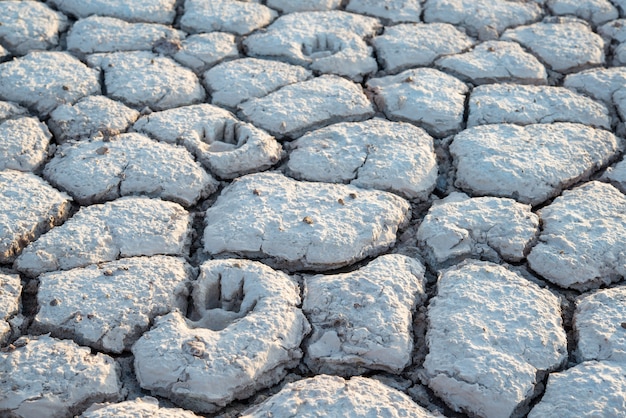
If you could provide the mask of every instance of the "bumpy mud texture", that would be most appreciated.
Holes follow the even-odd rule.
[[[130,417],[319,417],[398,416],[466,418],[622,417],[626,408],[626,161],[626,0],[0,0],[0,418]]]

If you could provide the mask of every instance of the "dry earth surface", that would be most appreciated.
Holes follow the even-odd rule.
[[[626,126],[626,0],[0,0],[0,417],[374,417],[626,417]]]

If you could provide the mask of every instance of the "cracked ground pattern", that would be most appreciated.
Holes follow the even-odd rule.
[[[626,413],[626,35],[626,1],[617,0],[0,0],[0,417],[261,417],[352,416],[479,417],[624,417]]]

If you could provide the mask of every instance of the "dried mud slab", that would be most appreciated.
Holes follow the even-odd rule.
[[[194,306],[193,320],[188,320],[176,311],[157,319],[154,327],[140,338],[133,348],[137,378],[142,387],[158,395],[167,397],[182,407],[198,412],[212,412],[235,400],[249,397],[258,390],[275,384],[286,375],[287,370],[296,366],[302,356],[299,344],[311,328],[298,306],[300,302],[298,285],[288,276],[257,262],[245,260],[210,260],[200,266],[200,275],[193,286],[192,294]]]
[[[28,116],[29,114],[28,110],[21,106],[15,103],[10,102],[0,101],[0,122],[10,119],[16,118],[22,116]]]
[[[431,300],[428,309],[429,327],[426,337],[430,352],[426,357],[424,365],[428,380],[428,386],[455,411],[483,417],[500,417],[523,414],[534,394],[535,386],[541,382],[543,373],[556,369],[568,360],[566,334],[562,326],[560,302],[555,295],[502,266],[486,262],[466,261],[440,274],[437,286],[437,296]]]
[[[0,64],[0,98],[17,103],[36,110],[40,116],[46,116],[60,104],[73,103],[86,96],[100,94],[99,71],[88,67],[66,52],[34,51],[23,57]]]
[[[281,62],[254,58],[244,58],[223,63],[204,73],[204,79],[211,96],[213,104],[232,108],[236,108],[238,104],[250,99],[263,97],[276,90],[287,85],[307,80],[312,78],[312,72],[302,67]]]
[[[546,2],[551,14],[559,16],[576,16],[589,22],[594,25],[600,25],[606,22],[617,19],[619,15],[617,8],[608,0],[549,0]]]
[[[374,38],[372,42],[377,52],[377,57],[382,64],[384,71],[390,75],[416,66],[431,66],[436,59],[446,55],[458,54],[468,49],[474,45],[475,41],[464,33],[449,24],[443,23],[420,24],[401,24],[385,28],[383,35]]]
[[[540,401],[527,416],[531,418],[539,418],[552,416],[565,418],[594,417],[620,417],[626,409],[626,366],[619,363],[590,361],[578,365],[565,371],[551,374],[549,377],[545,393]]]
[[[607,56],[612,57],[610,64],[617,66],[622,66],[626,64],[626,19],[618,19],[607,23],[597,28],[598,34],[602,36],[607,44],[610,44],[610,48],[611,54]]]
[[[73,341],[59,340],[46,335],[37,337],[22,337],[14,343],[16,348],[0,352],[0,373],[3,377],[2,385],[4,389],[0,394],[0,415],[23,418],[40,417],[61,418],[78,414],[94,402],[102,402],[117,401],[120,397],[121,386],[118,379],[118,367],[114,359],[104,354],[91,354],[90,349],[76,345]]]
[[[551,204],[540,211],[543,227],[538,243],[532,250],[528,257],[529,266],[536,272],[548,280],[562,287],[580,290],[586,290],[609,284],[622,279],[626,276],[626,203],[626,196],[611,185],[593,181],[571,190],[566,191]]]
[[[66,104],[58,106],[51,114],[47,123],[54,136],[57,143],[63,143],[70,140],[79,140],[89,138],[100,134],[107,137],[125,132],[139,117],[139,112],[105,96],[90,96],[80,100],[74,104]]]
[[[622,88],[626,83],[626,67],[614,67],[612,68],[604,68],[587,70],[575,74],[571,74],[566,77],[563,83],[564,87],[568,88],[591,97],[597,100],[600,100],[610,106],[613,102],[613,96],[616,91]]]
[[[384,2],[377,0],[349,0],[345,10],[354,13],[377,17],[392,24],[397,23],[417,23],[421,22],[422,4],[422,0],[388,0]]]
[[[89,59],[90,65],[100,67],[104,73],[104,78],[107,94],[110,98],[121,101],[127,105],[139,109],[146,107],[157,111],[203,102],[206,94],[197,77],[191,70],[181,66],[171,59],[146,51],[138,51],[136,52],[121,52],[92,55]]]
[[[558,194],[563,189],[587,177],[599,168],[607,164],[619,151],[619,139],[608,131],[571,123],[555,123],[520,126],[511,124],[485,125],[470,128],[456,135],[450,147],[457,173],[456,186],[475,195],[490,195],[513,198],[523,203],[537,205]]]
[[[22,171],[35,171],[44,163],[48,156],[48,147],[52,136],[46,125],[36,118],[30,117],[21,117],[0,123],[0,170],[12,169]]]
[[[214,205],[205,212],[204,250],[209,254],[234,253],[239,255],[263,260],[269,264],[290,270],[306,269],[319,271],[332,269],[348,265],[365,258],[378,255],[395,243],[397,230],[405,225],[410,217],[410,205],[406,200],[387,192],[362,190],[353,186],[296,181],[277,173],[259,173],[240,178],[224,189]]]
[[[452,74],[465,81],[475,85],[506,82],[522,84],[547,84],[547,72],[544,66],[532,55],[523,50],[516,42],[494,41],[488,41],[480,44],[470,51],[462,54],[443,57],[436,61],[436,65],[447,72]]]
[[[417,234],[418,243],[425,251],[427,260],[431,266],[440,267],[456,264],[466,258],[476,258],[496,262],[506,261],[511,262],[519,262],[524,258],[539,230],[539,217],[531,212],[531,207],[506,198],[485,197],[471,198],[461,193],[452,193],[444,199],[434,202],[419,227]]]
[[[442,137],[458,132],[462,129],[464,112],[464,104],[468,87],[458,79],[442,72],[431,68],[420,68],[405,71],[396,75],[370,79],[366,84],[367,88],[374,96],[374,101],[387,117],[392,120],[407,121],[416,124],[435,136]],[[437,86],[436,90],[432,86]]]
[[[602,180],[608,181],[621,191],[626,194],[626,160],[622,160],[613,166],[608,168],[603,175],[601,179]]]
[[[177,408],[160,408],[158,399],[147,396],[117,403],[94,404],[79,416],[82,418],[108,418],[112,417],[145,418],[194,418],[199,416],[192,412]]]
[[[181,28],[185,31],[191,33],[199,33],[219,31],[233,33],[237,35],[245,35],[255,30],[268,25],[276,18],[277,12],[263,5],[251,2],[232,0],[212,0],[208,2],[204,0],[184,0],[184,12],[180,21]]]
[[[250,124],[240,121],[229,112],[219,107],[207,104],[200,104],[153,113],[138,120],[134,127],[138,131],[164,142],[181,144],[194,154],[198,160],[214,174],[222,178],[232,179],[245,174],[266,170],[279,161],[282,156],[282,147],[272,136]]]
[[[118,353],[129,350],[139,337],[147,331],[155,318],[177,309],[185,312],[187,308],[188,285],[195,277],[193,270],[183,259],[165,256],[131,258],[62,272],[51,272],[39,276],[39,287],[37,295],[39,310],[30,329],[37,333],[51,333],[53,337],[73,339],[78,344],[109,352]]]
[[[176,61],[198,73],[202,72],[227,59],[235,59],[239,57],[239,53],[234,35],[220,32],[212,32],[212,33],[192,35],[188,37],[179,44],[174,43],[171,55]]]
[[[571,18],[562,18],[536,23],[532,25],[509,29],[501,36],[500,40],[515,41],[527,48],[553,70],[564,74],[576,72],[592,67],[603,65],[605,61],[604,50],[605,45],[603,39],[591,30],[587,22]]]
[[[382,416],[393,418],[408,416],[419,418],[427,418],[439,416],[431,413],[414,402],[405,394],[374,379],[359,377],[353,377],[349,381],[337,376],[319,375],[288,384],[277,394],[269,398],[264,402],[245,411],[242,416],[246,418],[258,418],[270,416],[277,418],[286,418],[296,416],[306,418],[319,416],[321,410],[330,416],[343,417]]]
[[[286,86],[262,98],[253,98],[239,105],[241,117],[262,128],[279,138],[287,137],[296,138],[309,131],[323,127],[333,123],[352,121],[360,121],[371,118],[374,114],[374,108],[359,85],[337,76],[327,75]]]
[[[66,194],[55,189],[46,182],[33,174],[10,170],[0,171],[0,193],[3,197],[0,201],[0,263],[11,263],[24,247],[54,226],[63,223],[69,215],[72,199]]]
[[[622,317],[626,309],[626,285],[608,289],[603,289],[589,295],[583,295],[577,300],[573,323],[577,339],[576,357],[579,362],[594,360],[602,361],[606,360],[619,362],[626,366],[626,318]]]
[[[114,17],[131,22],[148,22],[166,24],[172,24],[176,14],[175,8],[176,0],[143,0],[139,2],[129,2],[126,0],[49,0],[49,3],[63,12],[79,18],[84,18],[93,15],[107,16]]]
[[[67,36],[67,49],[72,52],[84,54],[107,52],[130,51],[142,50],[151,51],[160,42],[180,42],[184,37],[184,33],[164,25],[148,23],[129,23],[121,19],[99,16],[92,16],[78,21],[72,27]]]
[[[0,40],[4,46],[14,54],[19,55],[24,55],[34,50],[44,50],[56,47],[59,42],[59,32],[63,32],[68,26],[67,16],[51,9],[43,3],[31,1],[1,1],[0,6],[0,14],[2,21],[0,27]]]
[[[350,273],[331,275],[318,275],[305,277],[304,299],[302,308],[314,329],[306,344],[305,362],[315,374],[355,375],[378,369],[397,374],[410,364],[413,346],[412,313],[418,305],[426,301],[424,268],[417,260],[398,254],[381,256],[362,268]]]
[[[161,254],[183,256],[187,254],[190,243],[191,225],[190,215],[179,205],[175,203],[142,197],[124,197],[115,201],[81,208],[75,215],[61,226],[53,229],[28,246],[16,260],[15,266],[20,272],[33,277],[45,272],[83,267],[91,264],[116,260],[121,257],[146,256]]]
[[[88,205],[116,199],[128,195],[144,195],[174,201],[186,207],[191,206],[216,191],[218,184],[193,158],[191,154],[183,147],[155,141],[137,133],[128,133],[101,140],[81,141],[77,143],[67,143],[58,148],[54,157],[46,166],[43,173],[44,177],[54,185],[70,194],[80,205]]]
[[[289,13],[307,11],[319,11],[336,9],[341,5],[342,1],[340,0],[267,0],[266,5],[282,13]]]
[[[376,72],[378,68],[377,62],[372,56],[372,48],[365,43],[364,38],[374,36],[381,26],[377,19],[353,14],[342,11],[324,11],[286,14],[280,17],[264,31],[250,35],[243,43],[249,55],[254,57],[278,59],[326,74],[343,75],[359,83],[367,75]]]
[[[590,98],[561,87],[543,86],[526,86],[511,84],[494,84],[474,87],[469,100],[469,113],[467,127],[488,124],[515,123],[513,124],[524,125],[543,123],[566,122],[578,123],[595,127],[607,129],[611,129],[611,121],[608,110],[604,104],[595,101]]]
[[[423,130],[407,123],[389,121],[382,119],[374,119],[357,123],[348,122],[333,125],[306,134],[290,144],[291,150],[287,167],[291,175],[298,179],[334,183],[348,183],[362,188],[390,191],[407,198],[423,201],[428,199],[436,184],[438,168],[432,138]]]
[[[482,41],[497,39],[505,29],[530,23],[539,20],[543,14],[538,2],[490,0],[428,0],[424,6],[424,21],[428,23],[433,22],[444,22],[464,27],[471,36],[477,37]]]
[[[14,316],[18,314],[21,309],[21,297],[22,289],[20,277],[14,274],[8,274],[0,273],[0,345],[4,345],[10,337],[12,332],[10,321]]]

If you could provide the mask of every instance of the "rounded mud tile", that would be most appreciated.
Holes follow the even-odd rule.
[[[22,337],[14,343],[14,348],[0,352],[0,373],[3,377],[0,389],[0,415],[23,418],[40,417],[61,418],[78,414],[94,402],[107,402],[116,401],[121,398],[118,366],[114,359],[101,353],[91,354],[90,349],[79,346],[72,341],[60,340],[45,335],[37,337]]]
[[[511,124],[485,125],[470,128],[456,135],[449,148],[457,171],[456,186],[475,195],[489,195],[513,198],[523,203],[537,205],[557,195],[565,188],[589,177],[591,173],[605,165],[618,154],[621,141],[609,131],[572,123],[555,123],[520,126]]]
[[[48,125],[58,144],[71,140],[81,140],[100,135],[107,137],[125,132],[139,117],[139,112],[126,106],[120,102],[112,100],[104,96],[95,95],[84,98],[73,104],[65,104],[58,107],[50,114]]]
[[[345,76],[357,82],[361,82],[364,76],[375,73],[378,68],[376,61],[372,56],[372,48],[367,45],[363,38],[374,36],[381,26],[377,19],[367,17],[336,10],[288,14],[280,17],[264,31],[253,34],[243,41],[249,55],[254,57],[278,59],[297,65],[301,65],[321,73]]]
[[[306,134],[290,144],[291,150],[288,163],[289,173],[298,179],[334,183],[347,183],[367,189],[376,189],[397,193],[406,198],[421,201],[427,200],[434,189],[437,179],[437,165],[432,138],[423,130],[407,123],[399,122],[392,122],[382,119],[374,119],[358,123],[349,122],[332,125]]]
[[[231,179],[242,175],[265,170],[277,163],[282,157],[282,148],[275,138],[250,124],[241,122],[229,112],[214,105],[202,104],[153,113],[142,118],[134,125],[135,129],[163,142],[181,144],[194,154],[198,160],[214,174],[222,178]]]
[[[381,416],[396,418],[407,416],[418,418],[433,418],[441,415],[432,413],[415,403],[405,394],[374,379],[359,377],[354,377],[348,380],[336,376],[320,375],[288,384],[277,394],[269,398],[264,402],[245,411],[242,416],[246,418],[258,418],[270,416],[277,418],[284,418],[296,416],[308,418],[316,417],[322,411],[330,416],[340,417]]]
[[[568,357],[566,335],[562,325],[560,299],[555,295],[502,266],[486,262],[468,260],[443,272],[437,281],[437,296],[431,299],[428,309],[429,328],[426,335],[429,351],[424,364],[429,387],[455,411],[483,417],[497,417],[510,416],[514,413],[523,414],[534,395],[535,385],[540,384],[541,374],[558,368],[566,362]]]
[[[180,43],[174,43],[170,44],[171,48],[168,52],[176,61],[198,73],[200,73],[227,59],[235,59],[239,57],[239,53],[234,35],[220,32],[213,32],[211,33],[193,35],[189,36]],[[163,46],[167,47],[167,43]]]
[[[592,67],[602,66],[605,62],[604,52],[605,44],[602,38],[591,30],[588,24],[584,21],[572,18],[563,18],[552,21],[549,20],[527,26],[523,26],[505,31],[500,39],[506,41],[515,41],[527,48],[553,70],[564,74],[576,72]]]
[[[426,259],[432,267],[438,269],[458,263],[467,258],[474,258],[496,262],[518,262],[522,260],[539,231],[539,217],[531,212],[531,206],[521,204],[511,199],[488,197],[471,198],[461,193],[453,193],[440,201],[434,202],[418,229],[417,236],[418,243],[425,251]]]
[[[144,334],[132,348],[135,359],[135,368],[140,385],[155,394],[166,397],[183,407],[198,412],[213,412],[235,400],[247,398],[260,389],[276,384],[287,374],[287,370],[296,366],[302,357],[300,343],[311,328],[299,307],[300,299],[298,286],[289,276],[257,262],[230,259],[207,261],[201,265],[199,278],[193,285],[192,296],[194,306],[189,320],[176,311],[158,318],[153,329]]]
[[[375,369],[397,374],[410,364],[413,345],[412,312],[426,300],[424,268],[417,260],[398,254],[380,256],[366,266],[350,273],[331,275],[306,276],[303,309],[314,329],[306,344],[305,362],[315,374],[325,373],[346,376],[362,374]]]
[[[320,11],[336,9],[342,4],[342,0],[272,0],[268,0],[266,5],[284,14],[288,13],[310,11]]]
[[[28,276],[34,277],[42,273],[58,270],[67,270],[101,262],[113,261],[120,257],[147,256],[161,254],[182,256],[187,255],[191,238],[191,219],[189,213],[176,203],[141,197],[124,197],[114,201],[82,208],[70,219],[61,226],[53,229],[28,246],[15,261],[15,268]]]
[[[212,0],[208,2],[204,0],[184,0],[184,12],[180,21],[181,28],[185,31],[191,33],[201,33],[219,31],[232,33],[238,35],[244,35],[266,26],[276,18],[277,12],[263,5],[252,2],[233,0]]]
[[[241,103],[253,98],[260,98],[287,85],[307,80],[312,78],[312,72],[302,67],[277,61],[264,60],[255,58],[242,58],[242,59],[226,62],[216,66],[204,74],[204,79],[211,94],[213,104],[232,108],[236,108]]]
[[[180,42],[184,37],[184,33],[164,25],[148,23],[129,23],[121,19],[99,16],[92,16],[79,20],[73,25],[67,37],[67,49],[72,52],[83,54],[110,52],[143,50],[150,51],[160,42]]]
[[[623,279],[626,275],[626,196],[609,184],[594,181],[565,192],[551,204],[539,211],[543,226],[539,242],[531,251],[528,257],[529,266],[536,272],[548,280],[562,287],[583,290],[593,289]]]
[[[422,0],[388,0],[381,2],[378,0],[349,0],[345,10],[354,13],[377,17],[392,24],[397,23],[417,23],[421,22],[422,4]]]
[[[117,403],[94,404],[79,416],[82,418],[104,418],[117,417],[150,418],[195,418],[199,416],[192,412],[177,408],[170,408],[160,407],[158,399],[148,396],[144,397]]]
[[[0,170],[4,170],[9,169],[23,171],[35,171],[44,163],[48,156],[48,149],[52,136],[46,125],[36,118],[30,117],[18,117],[20,118],[10,119],[0,123]]]
[[[419,23],[417,24],[400,24],[395,26],[387,27],[382,35],[374,38],[373,43],[384,71],[388,74],[393,74],[416,66],[431,66],[435,60],[443,56],[458,54],[468,49],[474,45],[475,41],[463,32],[457,29],[452,25],[445,23],[435,23],[425,24]]]
[[[0,98],[18,103],[37,111],[40,117],[45,117],[58,106],[62,104],[73,103],[86,96],[100,93],[99,71],[88,67],[68,53],[62,52],[34,51],[23,57],[0,64]]]
[[[505,29],[531,23],[540,19],[542,15],[541,2],[530,1],[474,0],[428,0],[424,6],[423,20],[428,23],[435,22],[444,22],[460,26],[466,29],[469,34],[483,41],[497,39]]]
[[[214,205],[205,212],[204,250],[210,254],[233,253],[243,256],[260,259],[274,266],[291,270],[329,270],[352,264],[365,258],[378,255],[386,250],[395,243],[397,231],[410,220],[410,206],[407,201],[391,193],[365,190],[353,186],[297,181],[278,173],[261,173],[243,176],[224,189]]]
[[[582,362],[590,360],[607,360],[619,362],[626,366],[626,318],[624,314],[626,310],[626,285],[613,288],[599,290],[589,295],[583,295],[577,300],[573,323],[577,338],[576,354],[578,361]]]
[[[568,418],[591,417],[595,416],[610,417],[620,417],[626,409],[626,368],[623,363],[589,361],[581,364],[562,372],[554,373],[549,376],[545,393],[541,400],[528,414],[528,418],[540,418],[550,416]]]
[[[470,51],[462,54],[446,56],[438,59],[435,63],[439,68],[475,85],[505,82],[523,84],[547,84],[547,72],[544,66],[532,55],[524,51],[520,45],[514,42],[498,41],[488,41],[480,44]]]
[[[0,263],[11,263],[29,243],[48,231],[54,226],[64,222],[69,215],[72,199],[66,194],[55,189],[46,182],[33,174],[10,170],[0,171],[0,220]]]
[[[108,352],[119,353],[130,350],[132,345],[150,326],[155,318],[175,310],[187,311],[188,284],[195,278],[194,271],[183,259],[165,256],[132,258],[59,272],[46,273],[39,276],[39,287],[37,298],[39,308],[31,329],[39,333],[51,333],[55,337],[72,339],[79,344]]]
[[[146,51],[137,51],[133,52],[119,52],[108,54],[96,54],[89,57],[90,65],[100,67],[104,74],[104,80],[108,97],[122,101],[127,105],[138,109],[149,108],[156,111],[203,102],[206,94],[197,77],[192,71],[179,65],[172,59]]]
[[[174,201],[186,207],[191,206],[217,190],[217,182],[194,160],[192,155],[183,147],[154,141],[138,133],[130,133],[111,137],[106,140],[93,140],[65,144],[58,148],[54,157],[46,166],[43,173],[44,177],[53,184],[71,194],[80,205],[87,205],[112,200],[129,195],[144,195]]]
[[[12,332],[12,328],[9,321],[21,311],[21,299],[22,287],[20,277],[14,274],[8,274],[0,273],[0,345],[4,345],[7,340],[11,337]]]
[[[56,47],[59,42],[59,32],[63,32],[68,27],[68,21],[66,16],[51,9],[43,3],[26,1],[1,1],[0,6],[0,14],[2,18],[0,26],[0,40],[5,47],[15,55],[24,55],[34,50],[44,50]]]
[[[603,104],[595,101],[586,96],[575,93],[563,87],[543,86],[527,86],[511,84],[495,84],[475,87],[470,95],[469,108],[468,127],[487,124],[513,123],[520,125],[525,125],[542,123],[567,122],[578,123],[608,130],[612,127],[608,108]]]
[[[166,24],[172,24],[176,14],[175,8],[176,0],[143,0],[139,2],[124,0],[49,0],[50,4],[65,13],[73,16],[77,18],[83,18],[94,15],[115,17],[121,19],[131,22],[148,22]]]
[[[366,84],[367,88],[372,95],[376,104],[389,119],[411,122],[423,128],[433,136],[443,137],[462,130],[466,96],[469,90],[465,84],[454,77],[432,68],[419,68],[405,71],[396,75],[370,79]]]
[[[551,13],[558,16],[575,16],[585,20],[591,23],[595,26],[600,25],[606,22],[617,19],[619,15],[617,8],[608,0],[548,0],[547,5]]]
[[[371,118],[374,114],[374,109],[371,103],[362,90],[361,86],[338,76],[326,75],[286,86],[262,98],[248,100],[238,106],[240,115],[246,120],[280,138],[286,137],[295,138],[309,131],[335,123],[347,121],[359,121]]]

